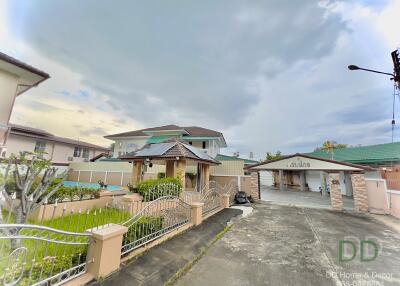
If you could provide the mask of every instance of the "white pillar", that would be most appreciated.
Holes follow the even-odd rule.
[[[322,195],[325,196],[327,195],[326,189],[327,183],[325,179],[325,175],[323,171],[320,171],[320,185],[322,189]]]
[[[300,191],[304,192],[305,190],[305,171],[300,171]]]
[[[238,191],[241,191],[241,178],[242,177],[238,176],[237,177]]]
[[[283,174],[283,170],[279,170],[279,177],[280,187],[280,191],[284,191],[285,187],[284,189],[284,181]]]

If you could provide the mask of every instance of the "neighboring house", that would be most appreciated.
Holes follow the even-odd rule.
[[[5,147],[10,129],[9,122],[16,97],[31,88],[37,85],[50,77],[48,74],[18,60],[0,52],[0,157],[4,157]]]
[[[400,165],[400,142],[396,142],[390,143],[344,148],[342,149],[333,149],[333,159],[337,161],[350,163],[370,166],[373,167],[390,167],[394,165]],[[332,159],[332,154],[329,152],[320,150],[315,152],[306,153],[306,155],[326,159]]]
[[[54,165],[61,166],[66,166],[72,162],[88,162],[93,158],[103,153],[108,153],[108,149],[100,146],[76,140],[56,136],[43,130],[11,124],[11,128],[6,146],[7,149],[6,154],[7,157],[12,154],[17,154],[24,151],[41,153],[44,152],[43,157],[50,160]]]
[[[387,169],[391,169],[395,166],[400,166],[400,142],[395,142],[393,143],[389,143],[345,148],[333,150],[333,160],[339,162],[355,164],[376,168],[379,168],[375,171],[366,172],[366,177],[370,179],[378,179],[382,178]],[[323,176],[318,173],[320,172],[311,170],[306,172],[306,177],[310,191],[319,191],[319,187],[323,187],[321,183]],[[268,186],[273,184],[277,185],[277,178],[278,174],[271,171],[260,172],[260,180],[262,185]],[[342,194],[348,195],[352,195],[352,191],[350,183],[350,174],[344,172],[340,172],[340,180]],[[332,153],[323,150],[320,150],[304,154],[304,155],[327,160],[332,160]],[[296,174],[292,174],[293,176],[287,178],[288,182],[288,185],[294,185],[298,186],[299,176]],[[274,180],[274,174],[276,178]],[[347,193],[344,191],[347,189]]]
[[[214,159],[219,153],[221,148],[225,148],[227,146],[223,134],[220,132],[200,127],[193,126],[187,127],[182,127],[175,125],[167,125],[164,126],[149,128],[127,132],[105,136],[103,137],[115,141],[113,156],[115,158],[137,150],[149,143],[159,143],[174,137],[184,141],[193,146],[201,149]]]

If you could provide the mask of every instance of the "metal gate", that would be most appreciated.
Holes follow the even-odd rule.
[[[122,244],[121,255],[123,256],[143,245],[144,245],[190,222],[191,214],[191,209],[189,205],[176,196],[164,196],[150,202],[138,213],[122,224],[128,227],[128,232],[124,235]]]

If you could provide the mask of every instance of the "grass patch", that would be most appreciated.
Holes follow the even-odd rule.
[[[15,277],[22,275],[24,276],[18,285],[28,285],[61,272],[74,266],[78,265],[86,260],[87,249],[87,245],[70,245],[34,239],[23,239],[17,242],[19,246],[27,249],[26,253],[14,258],[10,260],[9,255],[11,252],[11,239],[0,240],[0,279],[6,274],[6,282],[8,277],[11,282],[15,271]],[[84,233],[87,229],[94,228],[109,223],[118,223],[128,219],[132,216],[127,212],[122,212],[117,209],[109,208],[101,210],[92,210],[88,213],[81,214],[77,213],[41,222],[39,221],[29,220],[27,224],[32,224],[45,226],[60,230],[79,233]],[[42,230],[38,230],[22,229],[19,234],[28,236],[39,237],[45,239],[59,241],[87,243],[90,237],[77,237],[72,235],[60,234]],[[3,218],[8,218],[8,212],[3,210]],[[9,223],[15,222],[15,218],[11,214]],[[26,265],[22,268],[22,263],[25,259],[26,255]]]

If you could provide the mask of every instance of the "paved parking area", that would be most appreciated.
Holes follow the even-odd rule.
[[[178,281],[177,285],[201,286],[206,285],[231,285],[235,286],[256,285],[307,285],[311,286],[332,285],[400,285],[400,237],[399,233],[369,216],[338,212],[315,208],[302,208],[264,203],[254,205],[254,210],[248,217],[238,220],[225,236],[208,249],[207,253]],[[339,241],[349,236],[355,237],[361,240],[373,236],[381,246],[376,259],[369,262],[361,262],[358,252],[355,259],[349,262],[339,262]]]
[[[330,196],[323,196],[318,192],[301,192],[297,190],[287,189],[289,190],[281,191],[274,187],[269,187],[263,186],[261,189],[261,198],[263,201],[272,202],[278,204],[291,205],[303,207],[316,208],[325,208],[330,209],[331,205]],[[354,210],[354,199],[344,196],[342,196],[343,201],[343,205],[346,210]]]

